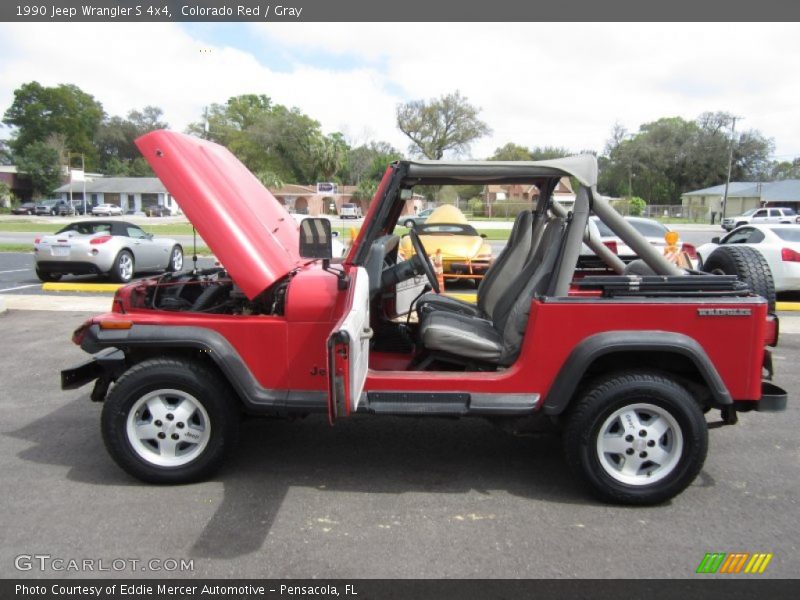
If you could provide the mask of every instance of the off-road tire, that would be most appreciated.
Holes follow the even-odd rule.
[[[680,493],[696,478],[702,467],[707,453],[708,429],[701,408],[688,391],[667,375],[648,371],[632,371],[609,375],[592,382],[568,414],[563,436],[565,454],[569,466],[582,477],[596,496],[606,502],[635,505],[651,505],[665,502]],[[655,411],[670,415],[679,430],[681,440],[680,451],[674,451],[674,466],[653,483],[647,483],[648,474],[637,475],[637,484],[625,483],[614,477],[609,469],[602,464],[598,440],[603,428],[617,411],[647,405]],[[651,441],[635,432],[631,444],[643,439],[646,451]]]
[[[119,283],[127,283],[131,281],[135,272],[135,260],[131,252],[127,250],[121,250],[116,257],[109,273],[109,278],[113,281]],[[122,263],[125,259],[125,257],[129,258],[132,264],[130,276],[123,273],[122,267]]]
[[[58,273],[54,273],[46,272],[36,268],[36,274],[39,280],[43,282],[53,282],[58,281],[62,278],[62,274]]]
[[[135,365],[122,375],[105,400],[101,420],[102,435],[107,450],[118,465],[132,476],[149,483],[182,484],[206,479],[217,471],[225,458],[236,445],[239,425],[239,403],[230,387],[219,374],[206,366],[188,359],[159,358],[144,361]],[[209,434],[207,444],[189,463],[176,466],[159,466],[143,458],[134,448],[135,440],[131,440],[128,434],[128,417],[139,399],[159,390],[174,390],[189,394],[201,404],[208,418]]]
[[[763,255],[755,248],[729,245],[724,245],[715,249],[703,263],[703,270],[708,273],[716,274],[735,275],[741,280],[747,283],[753,292],[767,299],[769,311],[775,311],[776,295],[774,281],[769,265]]]

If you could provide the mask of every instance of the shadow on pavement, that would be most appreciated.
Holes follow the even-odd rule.
[[[560,503],[588,504],[594,501],[567,470],[562,457],[559,439],[554,436],[515,437],[480,419],[434,419],[357,417],[331,428],[324,417],[316,416],[296,421],[244,420],[238,447],[216,479],[224,486],[223,500],[194,543],[190,555],[205,558],[231,558],[252,553],[262,547],[289,487],[311,487],[323,493],[347,492],[396,495],[406,493],[461,494],[499,490],[533,500]],[[122,472],[107,455],[99,431],[99,408],[84,395],[18,430],[6,434],[35,444],[17,455],[25,461],[68,467],[68,479],[92,485],[146,486]]]

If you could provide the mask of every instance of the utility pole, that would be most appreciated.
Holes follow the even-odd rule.
[[[728,194],[732,168],[732,162],[735,139],[735,124],[738,117],[734,116],[732,120],[731,135],[731,140],[729,150],[729,157],[727,174],[722,203],[722,211],[721,219],[726,218],[726,211]]]

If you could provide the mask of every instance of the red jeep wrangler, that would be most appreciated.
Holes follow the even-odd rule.
[[[139,148],[224,267],[163,275],[133,283],[117,291],[111,312],[90,319],[76,331],[72,340],[94,356],[88,363],[62,372],[62,388],[74,389],[96,379],[91,399],[104,402],[101,421],[103,438],[113,459],[131,475],[149,482],[182,483],[209,477],[235,442],[241,414],[281,417],[326,413],[332,424],[355,413],[441,417],[481,416],[518,429],[552,427],[562,433],[567,459],[602,500],[635,504],[656,504],[677,495],[693,481],[704,463],[709,427],[703,412],[720,410],[722,424],[734,424],[738,411],[786,409],[786,393],[771,382],[770,346],[777,342],[778,326],[766,299],[750,291],[752,285],[768,295],[768,271],[757,253],[737,254],[750,286],[734,277],[679,270],[625,222],[596,192],[597,164],[592,155],[537,162],[479,162],[401,161],[388,166],[359,234],[341,263],[331,259],[331,232],[328,220],[308,218],[300,225],[232,154],[218,145],[174,132],[156,131],[137,140]],[[416,251],[411,260],[399,260],[395,226],[415,187],[466,183],[520,183],[536,185],[540,194],[535,210],[519,214],[507,246],[480,283],[476,305],[438,294],[436,275],[415,231],[409,232]],[[641,257],[627,266],[588,233],[587,220],[592,210]],[[557,182],[566,175],[581,182],[573,209],[569,213],[551,198]],[[584,242],[608,265],[604,268],[580,269],[579,259]]]

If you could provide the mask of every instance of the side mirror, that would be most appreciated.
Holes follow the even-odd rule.
[[[313,259],[325,259],[330,260],[332,257],[332,239],[331,224],[329,220],[324,218],[306,218],[300,224],[299,231],[300,235],[299,246],[299,253],[301,257]]]
[[[720,237],[718,236],[712,237],[711,242],[711,243],[716,244],[720,244]]]
[[[481,238],[486,239],[487,239],[487,234],[483,233],[481,233],[480,236]]]

